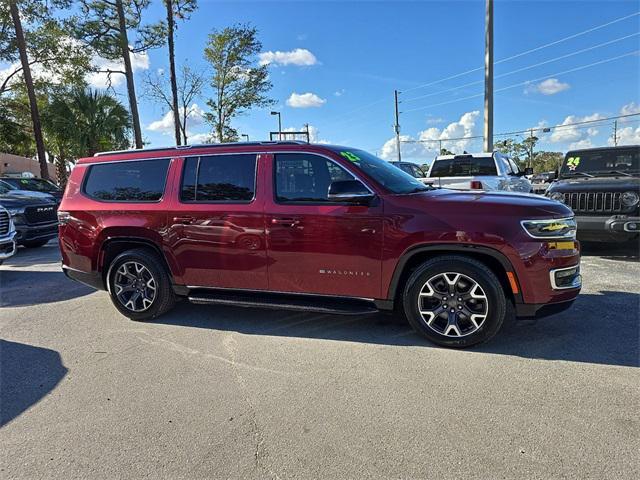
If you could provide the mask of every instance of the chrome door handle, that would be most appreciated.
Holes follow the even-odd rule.
[[[195,217],[185,216],[178,216],[173,218],[174,223],[182,224],[187,225],[191,224],[195,221]]]

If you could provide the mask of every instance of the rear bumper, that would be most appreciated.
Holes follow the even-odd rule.
[[[15,225],[16,231],[16,235],[15,240],[17,244],[24,244],[25,242],[32,241],[49,240],[55,238],[58,233],[58,222],[50,222],[52,223],[32,225],[21,223]]]
[[[65,275],[69,278],[73,280],[98,290],[104,290],[106,289],[103,281],[102,276],[99,272],[84,272],[62,265],[62,269]]]
[[[636,216],[617,215],[611,216],[576,216],[576,220],[578,225],[578,235],[581,240],[592,241],[622,241],[631,240],[637,237],[640,232],[640,217]]]

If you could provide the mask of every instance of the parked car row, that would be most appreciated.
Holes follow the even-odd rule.
[[[521,170],[513,160],[500,153],[486,153],[438,156],[431,165],[426,177],[416,165],[409,162],[390,162],[425,183],[436,187],[463,190],[504,191],[541,194],[565,204],[571,208],[577,216],[579,238],[586,241],[621,241],[638,240],[640,231],[640,146],[619,146],[568,151],[559,171],[539,173],[531,176],[531,182],[526,177],[532,173],[530,169]]]
[[[46,180],[34,178],[6,177],[0,177],[0,264],[5,260],[15,254],[17,246],[21,245],[29,248],[40,247],[57,236],[58,225],[56,212],[62,197],[62,190],[54,184]]]

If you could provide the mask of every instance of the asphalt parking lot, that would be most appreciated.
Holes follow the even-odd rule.
[[[67,280],[60,271],[56,242],[40,249],[23,251],[0,268],[0,478],[425,478],[640,478],[639,355],[640,270],[637,249],[589,249],[583,258],[584,290],[572,310],[535,322],[510,322],[491,343],[460,352],[434,347],[388,315],[349,317],[183,304],[154,323],[133,323],[116,312],[107,295]]]

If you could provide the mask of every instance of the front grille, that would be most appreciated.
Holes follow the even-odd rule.
[[[0,236],[6,235],[9,231],[10,217],[9,213],[5,210],[4,209],[0,209]]]
[[[57,221],[56,208],[54,205],[43,205],[39,206],[32,206],[25,208],[24,216],[28,224],[36,224],[53,222]]]
[[[573,192],[571,193],[564,193],[564,203],[572,209],[576,213],[617,213],[622,212],[623,208],[621,202],[621,192]]]

